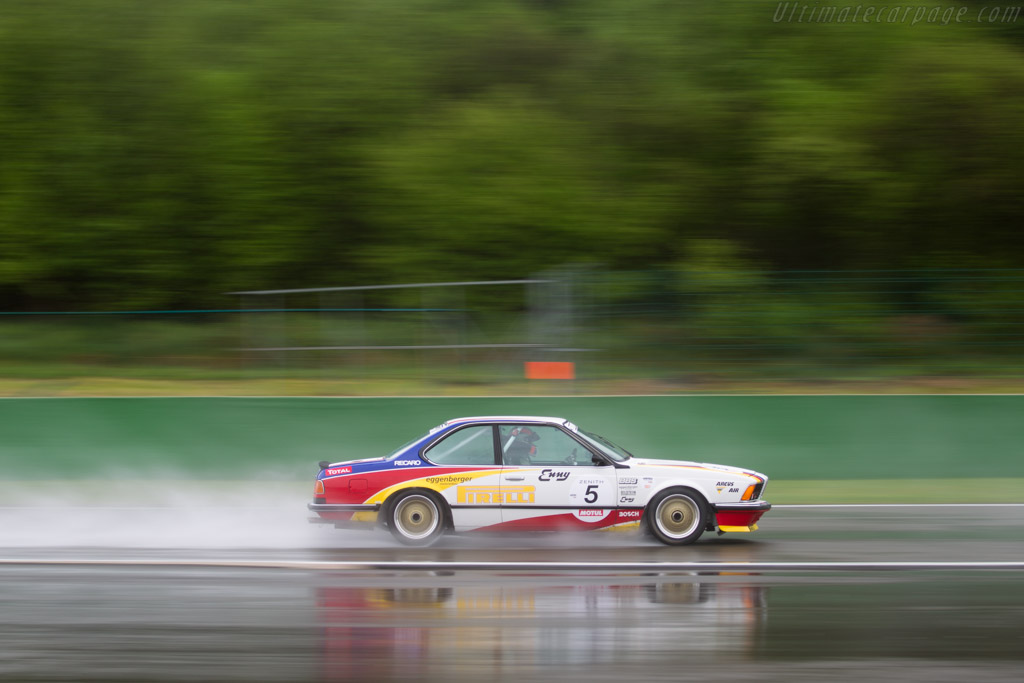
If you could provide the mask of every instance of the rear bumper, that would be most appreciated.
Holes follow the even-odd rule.
[[[307,519],[310,523],[319,524],[332,524],[337,528],[358,528],[373,527],[376,523],[381,504],[333,504],[314,502],[307,505],[310,511],[315,512],[318,516]]]
[[[319,513],[322,512],[326,513],[335,512],[356,512],[379,511],[381,506],[379,503],[375,504],[338,504],[316,503],[309,503],[307,506],[309,510]]]
[[[749,532],[757,529],[756,523],[764,513],[771,509],[771,504],[766,501],[753,501],[751,502],[717,504],[712,506],[715,513],[717,529],[722,532]]]

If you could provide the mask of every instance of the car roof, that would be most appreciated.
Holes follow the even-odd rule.
[[[577,430],[576,426],[564,418],[558,417],[524,416],[485,416],[453,418],[440,425],[440,427],[445,427],[476,422],[507,422],[520,423],[524,422],[535,423],[544,423],[564,426],[573,431]]]

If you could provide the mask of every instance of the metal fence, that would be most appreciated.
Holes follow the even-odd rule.
[[[576,383],[647,382],[653,390],[753,386],[776,383],[932,381],[1001,383],[1011,388],[1024,379],[1024,269],[974,269],[847,271],[666,270],[617,273],[591,267],[546,272],[528,280],[420,284],[235,292],[225,308],[184,311],[136,311],[13,313],[0,314],[0,375],[9,376],[110,375],[231,378],[288,377],[413,380],[445,384],[494,384],[523,381],[525,362],[570,362],[575,369]]]

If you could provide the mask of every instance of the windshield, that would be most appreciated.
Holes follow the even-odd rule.
[[[628,459],[634,457],[630,452],[599,435],[580,429],[578,432],[583,438],[593,445],[597,446],[601,452],[616,461],[620,462]]]

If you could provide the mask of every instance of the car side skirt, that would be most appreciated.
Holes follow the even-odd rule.
[[[576,506],[565,507],[561,506],[547,506],[530,510],[525,516],[515,519],[508,519],[496,524],[479,527],[474,531],[565,531],[606,530],[638,526],[642,515],[642,508],[580,508]]]

